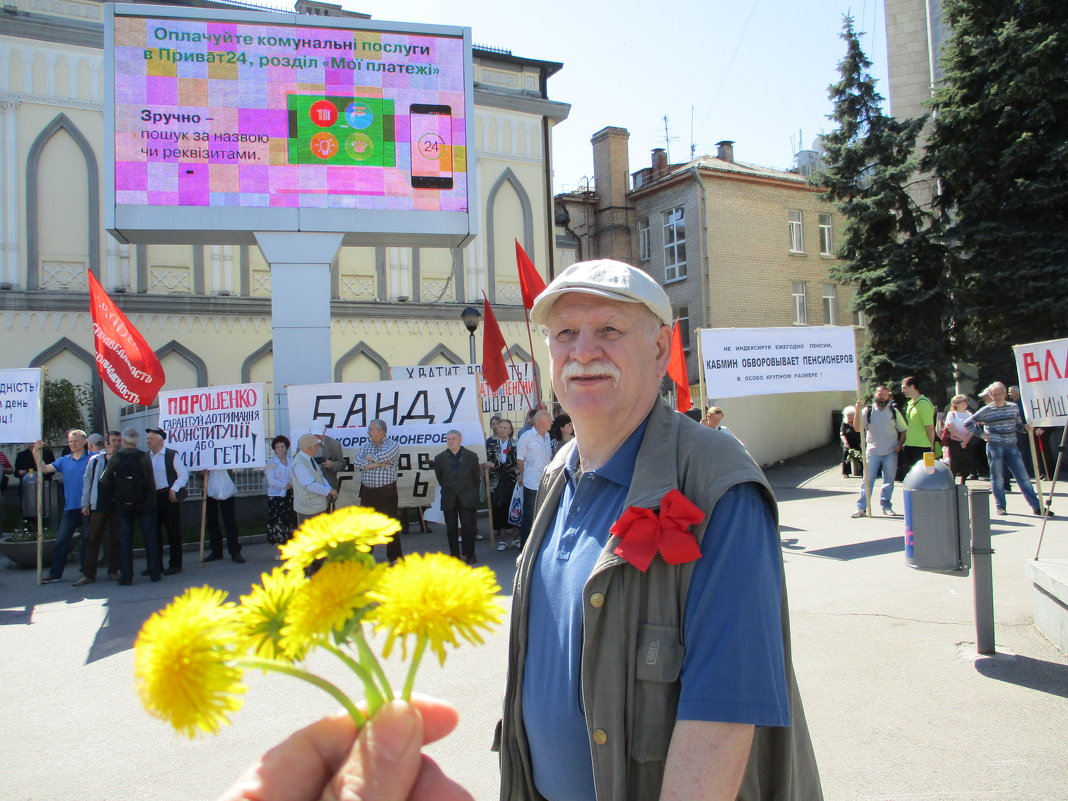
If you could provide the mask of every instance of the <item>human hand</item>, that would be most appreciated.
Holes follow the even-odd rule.
[[[90,507],[88,506],[83,506],[81,509],[83,516],[89,516],[90,512]]]
[[[44,445],[43,441],[39,440],[32,445],[32,452],[36,454],[37,452],[41,451]]]
[[[332,489],[328,494],[328,499],[332,501],[336,501],[339,496],[338,492]]]
[[[171,503],[177,503],[178,501],[177,494],[172,488],[169,492],[169,499]]]
[[[447,777],[435,762],[421,753],[422,745],[438,740],[452,731],[458,720],[457,709],[438,700],[416,694],[410,705],[398,700],[382,708],[358,734],[350,717],[343,713],[325,718],[297,732],[270,750],[221,796],[219,801],[334,801],[341,798],[365,801],[473,801],[469,793]]]

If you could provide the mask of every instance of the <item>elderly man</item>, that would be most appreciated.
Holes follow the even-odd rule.
[[[823,796],[791,665],[781,552],[772,493],[762,473],[737,440],[714,433],[670,409],[657,395],[670,355],[672,310],[665,292],[644,272],[617,261],[576,263],[559,275],[536,300],[530,319],[547,327],[553,389],[575,424],[576,438],[559,451],[542,478],[534,525],[517,567],[501,742],[502,800],[580,798],[614,801],[656,799],[767,799],[817,801]]]
[[[450,430],[447,434],[447,448],[434,457],[433,466],[436,479],[441,489],[441,506],[445,519],[447,539],[451,555],[458,558],[461,554],[460,533],[462,529],[462,551],[467,564],[476,564],[475,543],[477,532],[477,510],[479,503],[480,470],[478,458],[474,452],[462,447],[462,434],[457,430]]]
[[[398,517],[399,498],[397,485],[400,450],[399,444],[387,435],[387,425],[382,419],[374,419],[368,425],[368,440],[360,447],[355,465],[362,472],[360,494],[361,504],[394,519]],[[392,537],[386,548],[387,559],[391,565],[403,556],[399,530]]]
[[[552,458],[552,443],[548,433],[552,423],[552,417],[547,410],[537,410],[532,419],[532,427],[520,435],[517,445],[517,467],[520,481],[523,486],[523,516],[519,540],[513,540],[513,547],[522,548],[529,535],[533,524],[537,495],[543,473]],[[498,550],[503,550],[503,540],[498,545]]]
[[[140,524],[145,547],[147,566],[145,573],[155,582],[160,580],[162,571],[162,551],[158,541],[158,531],[156,523],[156,486],[151,457],[138,448],[140,434],[135,427],[126,427],[121,434],[121,448],[110,457],[100,478],[100,486],[111,493],[118,522],[120,574],[119,585],[126,586],[133,584],[133,535],[135,522]]]
[[[111,430],[105,447],[101,434],[91,434],[89,440],[91,448],[95,437],[99,437],[100,446],[92,456],[84,477],[82,496],[82,511],[89,519],[88,534],[83,545],[82,566],[83,577],[74,582],[74,586],[82,586],[95,581],[101,541],[106,543],[105,547],[109,579],[117,581],[120,577],[120,550],[118,534],[118,522],[110,490],[100,485],[100,480],[109,459],[114,456],[121,447],[121,433]]]
[[[189,474],[176,450],[165,448],[166,432],[159,428],[145,429],[150,460],[152,464],[156,493],[156,519],[158,548],[162,559],[163,530],[166,529],[169,551],[169,565],[163,572],[166,576],[180,573],[182,569],[182,541],[180,525],[181,500],[185,497]]]
[[[964,424],[969,432],[984,439],[991,473],[991,486],[997,514],[1003,516],[1007,514],[1005,491],[1008,470],[1019,483],[1019,490],[1035,515],[1043,515],[1042,505],[1032,487],[1016,438],[1018,432],[1029,432],[1031,428],[1025,425],[1017,405],[1007,401],[1006,386],[1000,382],[994,382],[984,391],[992,400],[968,418]],[[1040,437],[1043,429],[1033,429]],[[1051,510],[1047,508],[1045,514],[1052,516]]]
[[[328,504],[338,498],[337,491],[332,488],[326,479],[315,456],[320,447],[320,441],[315,434],[305,434],[298,440],[297,453],[293,456],[291,470],[294,499],[294,509],[296,513],[298,524],[327,511]]]
[[[61,580],[75,529],[80,529],[85,535],[87,518],[83,515],[81,499],[85,473],[90,459],[86,449],[87,435],[82,429],[71,429],[67,438],[70,454],[61,457],[50,464],[43,464],[40,455],[44,444],[41,440],[34,444],[32,450],[40,475],[58,473],[63,477],[64,508],[55,543],[52,563],[48,574],[42,578],[42,583],[49,583]]]

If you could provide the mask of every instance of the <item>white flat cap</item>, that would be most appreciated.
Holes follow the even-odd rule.
[[[547,324],[551,308],[559,297],[572,292],[585,293],[618,301],[644,304],[664,325],[672,325],[673,317],[669,300],[665,292],[648,273],[622,262],[608,259],[574,263],[557,276],[535,300],[530,315],[531,321],[538,324]]]

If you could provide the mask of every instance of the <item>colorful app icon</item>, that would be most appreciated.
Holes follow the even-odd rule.
[[[374,123],[375,116],[368,104],[362,101],[354,101],[345,108],[345,118],[351,128],[361,130],[368,128]]]
[[[325,100],[321,100],[313,103],[309,110],[309,117],[314,124],[321,127],[330,127],[337,121],[338,113],[336,106],[330,102]]]
[[[365,161],[369,159],[373,156],[374,148],[374,142],[366,135],[359,132],[354,132],[347,137],[346,142],[346,150],[351,157],[358,161]]]
[[[332,134],[328,132],[318,132],[311,137],[310,146],[312,154],[321,159],[325,160],[333,158],[338,152],[338,142],[336,137]]]

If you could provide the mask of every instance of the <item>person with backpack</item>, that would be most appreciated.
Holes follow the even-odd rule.
[[[133,582],[133,538],[134,524],[139,521],[144,541],[149,575],[152,581],[159,581],[162,573],[162,556],[156,528],[156,492],[152,465],[148,454],[138,449],[140,434],[136,428],[128,427],[122,430],[122,449],[109,459],[100,480],[101,485],[111,492],[118,521],[120,549],[120,585],[129,587]]]
[[[872,405],[861,408],[862,401],[858,399],[854,418],[856,427],[862,435],[866,432],[865,471],[853,519],[867,516],[869,486],[873,491],[875,481],[881,472],[882,482],[880,502],[883,515],[896,515],[891,505],[894,482],[896,477],[898,455],[902,449],[908,427],[904,417],[893,403],[889,389],[883,384],[876,388]]]

